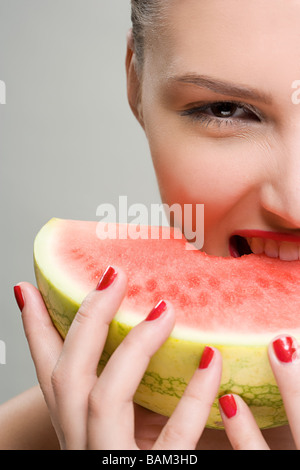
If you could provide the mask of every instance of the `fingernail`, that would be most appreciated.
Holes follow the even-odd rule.
[[[219,398],[219,402],[223,411],[227,418],[231,418],[235,416],[237,411],[237,407],[235,399],[233,395],[229,394],[223,396]]]
[[[290,363],[297,358],[297,354],[298,348],[297,342],[293,338],[288,336],[284,336],[279,338],[273,342],[273,348],[276,355],[279,360],[280,361],[286,363]]]
[[[201,360],[199,365],[199,369],[205,369],[208,367],[212,360],[214,355],[214,350],[211,348],[206,346],[202,354]]]
[[[166,302],[163,300],[161,300],[151,311],[146,318],[145,321],[151,321],[156,319],[160,317],[165,310],[166,310],[167,306]]]
[[[113,282],[117,276],[117,273],[113,267],[109,266],[105,271],[100,280],[96,288],[96,290],[101,291],[107,289]]]
[[[23,309],[25,304],[24,299],[21,288],[19,285],[15,285],[17,286],[14,286],[14,292],[15,298],[17,302],[19,308],[22,313],[22,311]]]

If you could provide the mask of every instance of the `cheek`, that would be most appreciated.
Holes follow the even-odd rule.
[[[255,178],[249,170],[249,160],[240,158],[241,150],[241,145],[226,145],[222,140],[212,142],[205,138],[185,139],[174,133],[170,139],[165,133],[162,139],[157,134],[150,144],[153,161],[163,201],[169,204],[176,202],[182,203],[198,203],[205,204],[207,217],[212,218],[220,216],[231,209],[253,186]]]
[[[162,201],[170,206],[176,203],[181,205],[188,204],[205,204],[205,230],[209,236],[213,233],[225,233],[242,225],[246,226],[249,218],[259,217],[261,192],[266,182],[270,182],[274,177],[277,168],[273,145],[267,145],[267,139],[265,133],[251,131],[225,138],[211,137],[205,127],[178,121],[178,116],[171,112],[166,112],[153,98],[146,108],[145,119],[145,128],[161,195]]]

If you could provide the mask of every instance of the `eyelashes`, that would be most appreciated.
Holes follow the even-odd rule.
[[[261,122],[262,119],[259,112],[252,105],[231,101],[221,101],[219,102],[213,102],[195,106],[180,112],[180,115],[184,117],[188,117],[195,122],[206,127],[215,126],[219,128],[223,126],[245,125],[248,121]]]

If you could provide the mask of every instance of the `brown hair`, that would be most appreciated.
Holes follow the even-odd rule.
[[[166,7],[166,0],[131,0],[131,15],[134,46],[138,69],[141,69],[144,61],[144,57],[146,40],[147,38],[147,45],[151,43],[150,39],[154,37],[152,33],[158,33],[158,27],[162,27],[162,21]]]

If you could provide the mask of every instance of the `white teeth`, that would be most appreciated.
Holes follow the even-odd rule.
[[[298,258],[299,246],[294,243],[286,242],[282,242],[280,245],[279,251],[280,255],[280,259],[290,261],[297,260]]]
[[[247,238],[247,240],[251,249],[254,254],[260,254],[264,253],[268,256],[272,258],[279,258],[285,261],[291,261],[300,260],[300,245],[295,243],[289,242],[278,242],[274,240],[255,237],[251,238]]]
[[[265,243],[265,247],[264,250],[266,255],[273,258],[278,258],[279,254],[279,247],[277,242],[273,240],[269,239],[266,239]]]
[[[254,237],[251,242],[250,247],[254,254],[260,254],[264,253],[264,247],[265,243],[263,239],[261,238]]]

